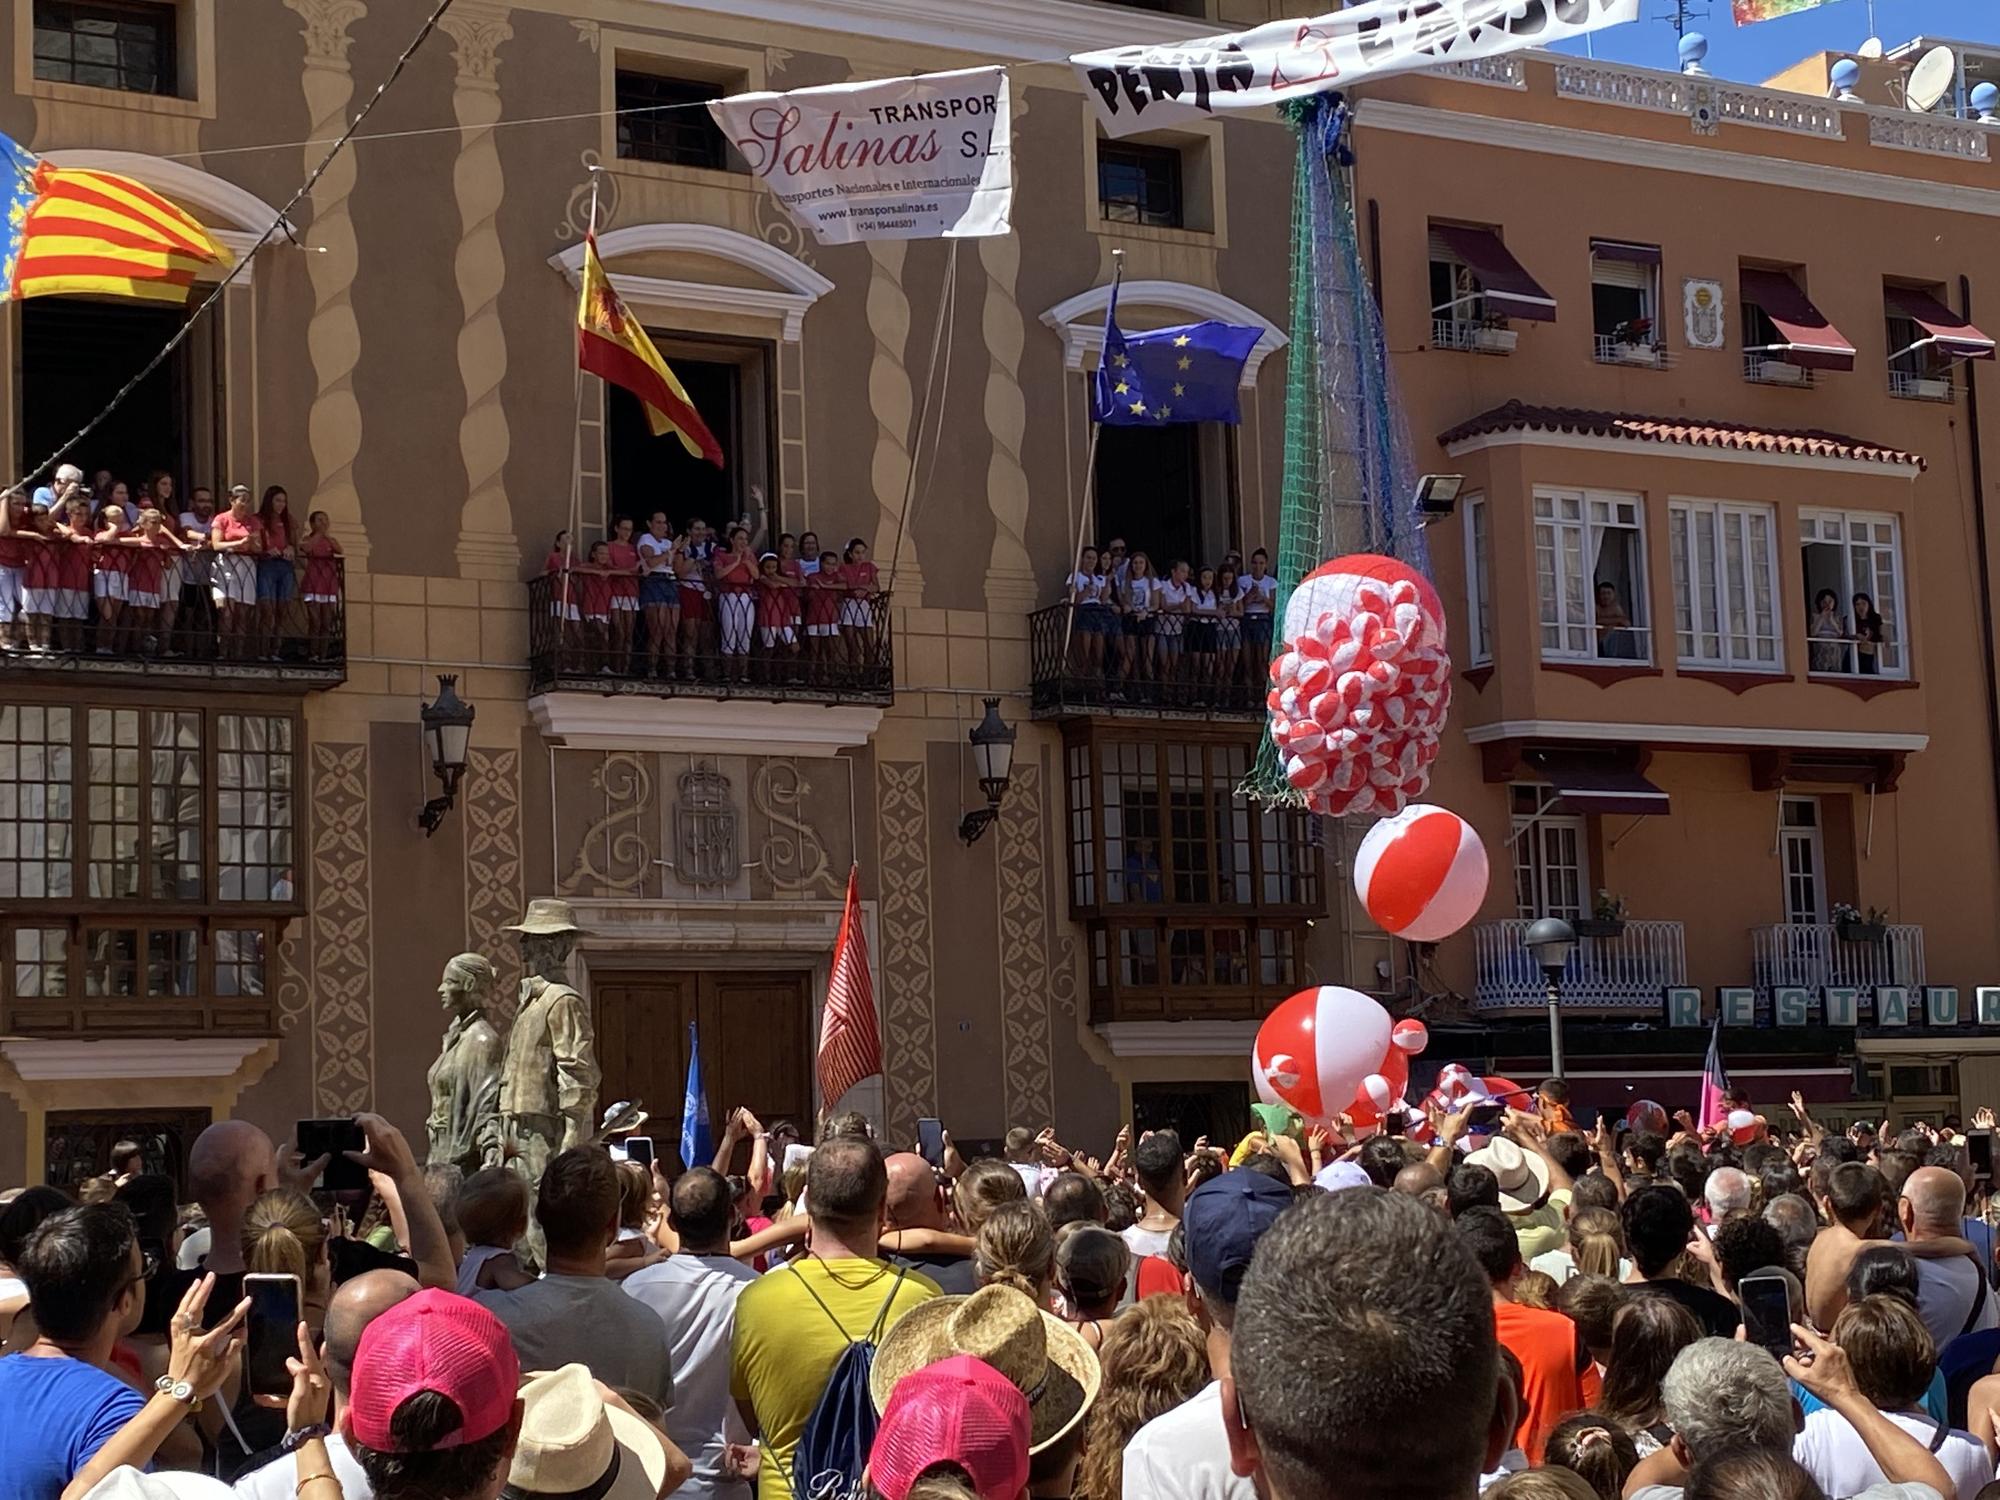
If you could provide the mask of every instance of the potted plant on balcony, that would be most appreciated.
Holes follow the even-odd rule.
[[[1599,889],[1596,894],[1592,915],[1588,918],[1580,918],[1572,924],[1578,937],[1603,938],[1616,938],[1622,936],[1626,925],[1626,911],[1623,898],[1606,889]]]
[[[1489,312],[1481,317],[1472,334],[1473,349],[1491,353],[1512,353],[1518,341],[1518,332],[1508,327],[1506,318],[1501,314]]]
[[[1870,907],[1865,914],[1851,904],[1842,902],[1834,905],[1831,914],[1836,933],[1842,942],[1880,946],[1886,945],[1890,920],[1889,913],[1879,908]]]
[[[1652,333],[1652,320],[1648,317],[1636,317],[1621,322],[1612,330],[1612,358],[1616,363],[1651,366],[1657,363],[1657,352]]]

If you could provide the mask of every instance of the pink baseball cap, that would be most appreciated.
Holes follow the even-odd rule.
[[[519,1384],[518,1358],[507,1329],[490,1311],[474,1302],[438,1289],[424,1289],[376,1317],[364,1329],[355,1354],[348,1411],[351,1435],[357,1442],[380,1452],[400,1451],[391,1431],[393,1415],[409,1397],[428,1390],[451,1400],[463,1417],[459,1430],[430,1447],[440,1450],[480,1441],[503,1429],[511,1418]]]
[[[882,1415],[869,1462],[868,1478],[887,1500],[905,1500],[918,1477],[933,1465],[948,1461],[966,1470],[982,1500],[1017,1500],[1029,1482],[1030,1405],[1021,1390],[991,1365],[970,1356],[957,1356],[921,1368],[898,1381]]]

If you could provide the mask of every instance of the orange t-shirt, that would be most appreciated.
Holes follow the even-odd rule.
[[[1495,1303],[1495,1318],[1498,1341],[1518,1358],[1524,1371],[1520,1421],[1515,1441],[1533,1464],[1542,1462],[1547,1436],[1565,1415],[1584,1407],[1578,1372],[1587,1357],[1581,1352],[1576,1326],[1562,1314],[1508,1303]]]

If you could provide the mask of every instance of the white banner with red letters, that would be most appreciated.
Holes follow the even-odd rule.
[[[1373,78],[1538,47],[1640,18],[1640,0],[1370,0],[1317,18],[1273,22],[1239,33],[1214,36],[1174,45],[1135,46],[1080,54],[1071,59],[1107,135],[1118,136],[1210,117],[1216,111],[1260,107]]]
[[[1004,69],[992,67],[768,93],[736,95],[709,101],[707,108],[754,175],[763,180],[786,209],[824,245],[863,240],[990,236],[1008,233],[1012,188],[1008,84]]]

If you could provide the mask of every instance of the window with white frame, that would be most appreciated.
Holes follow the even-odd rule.
[[[1901,608],[1904,592],[1898,518],[1890,515],[1837,511],[1802,511],[1801,516],[1803,595],[1808,608],[1809,668],[1816,673],[1902,677],[1908,674],[1907,631]]]
[[[1769,506],[1677,499],[1669,502],[1669,536],[1674,595],[1677,659],[1684,665],[1755,671],[1777,671],[1783,668],[1783,646],[1777,606],[1776,518]]]
[[[1786,796],[1781,799],[1781,849],[1784,867],[1786,925],[1812,925],[1826,921],[1824,862],[1819,799],[1808,796]]]
[[[1492,658],[1491,612],[1490,513],[1483,495],[1475,494],[1466,499],[1464,506],[1465,544],[1471,660],[1476,663],[1489,662]]]
[[[1519,783],[1511,788],[1512,838],[1517,914],[1523,921],[1551,916],[1573,921],[1584,915],[1584,897],[1589,888],[1585,818],[1556,811],[1561,793],[1552,786]]]
[[[1534,500],[1536,561],[1543,656],[1571,659],[1651,660],[1645,580],[1642,504],[1639,496],[1614,492],[1574,490],[1537,490]]]

